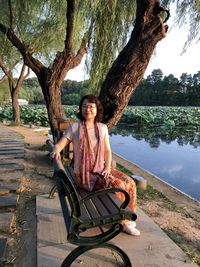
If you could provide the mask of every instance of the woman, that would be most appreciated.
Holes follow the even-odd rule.
[[[83,188],[89,191],[96,189],[108,187],[120,187],[129,193],[130,199],[129,208],[135,211],[137,203],[136,190],[135,182],[129,177],[116,169],[111,169],[111,165],[112,155],[109,140],[108,129],[105,124],[101,123],[103,112],[102,106],[98,98],[92,95],[86,95],[80,100],[78,117],[80,121],[72,123],[64,133],[63,136],[55,146],[51,156],[60,159],[60,153],[66,145],[72,142],[74,151],[74,171],[78,185]],[[129,234],[138,236],[141,233],[134,227],[136,226],[135,222],[127,220],[122,221],[123,226],[123,230]],[[116,193],[121,200],[125,197],[122,193]],[[104,179],[100,179],[103,175]]]

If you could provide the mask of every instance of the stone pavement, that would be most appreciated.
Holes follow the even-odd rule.
[[[0,260],[5,256],[6,247],[9,240],[10,235],[12,231],[12,225],[14,218],[14,212],[16,208],[18,199],[18,193],[20,178],[22,176],[23,166],[22,162],[19,160],[23,160],[24,156],[24,140],[22,135],[11,130],[7,127],[0,124]]]

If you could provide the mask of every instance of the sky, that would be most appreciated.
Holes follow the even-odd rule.
[[[165,76],[166,75],[172,74],[176,77],[179,78],[182,73],[194,74],[200,71],[200,42],[193,42],[188,48],[185,53],[182,54],[183,48],[185,43],[187,39],[187,27],[180,28],[176,27],[171,29],[167,36],[157,44],[155,52],[151,59],[146,71],[145,76],[151,74],[153,69],[161,69]]]
[[[188,48],[185,53],[182,54],[183,48],[186,41],[187,41],[188,27],[187,25],[180,28],[172,26],[173,24],[175,9],[174,7],[170,8],[171,12],[171,16],[168,21],[167,24],[169,27],[168,33],[164,39],[157,43],[156,48],[152,56],[144,76],[145,77],[151,74],[154,69],[161,69],[165,76],[172,74],[179,79],[182,73],[192,74],[192,75],[200,71],[200,40],[198,43],[194,40],[192,44]],[[66,78],[69,79],[80,81],[88,78],[84,71],[84,58],[80,65],[74,69],[69,72]]]

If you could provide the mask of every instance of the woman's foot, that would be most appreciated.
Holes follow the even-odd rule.
[[[140,231],[137,229],[136,228],[136,223],[133,221],[129,221],[123,224],[123,231],[129,234],[134,236],[138,236],[140,235]]]

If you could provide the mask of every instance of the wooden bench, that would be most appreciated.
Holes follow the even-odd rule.
[[[66,257],[61,266],[62,267],[70,266],[75,260],[78,257],[85,252],[95,248],[106,248],[114,250],[121,258],[125,266],[128,267],[132,266],[128,256],[122,249],[108,241],[115,237],[122,231],[123,227],[121,221],[125,219],[136,220],[136,214],[127,207],[129,200],[129,196],[127,192],[119,188],[113,188],[103,189],[92,192],[88,192],[82,189],[78,188],[76,184],[72,167],[65,168],[60,160],[53,159],[54,175],[58,194],[67,232],[67,238],[69,242],[78,246]],[[89,229],[97,227],[101,230],[99,234],[92,235],[88,233]],[[116,195],[115,192],[120,192],[124,194],[125,199],[123,203]],[[54,145],[48,140],[48,146],[51,153]]]

